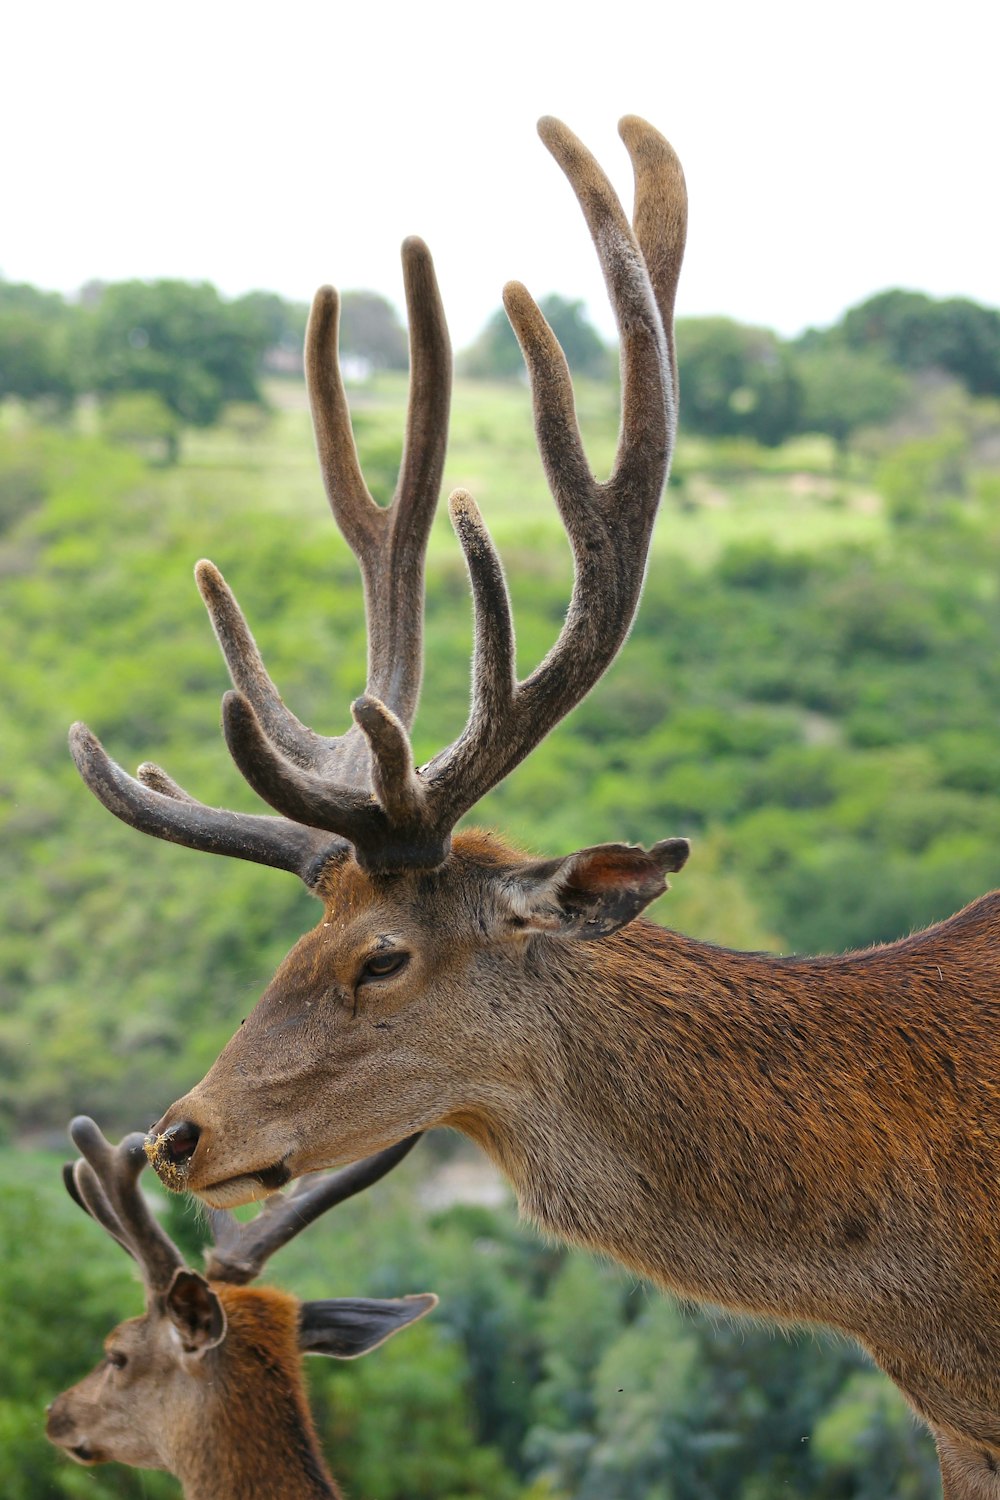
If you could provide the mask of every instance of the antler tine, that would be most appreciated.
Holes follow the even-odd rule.
[[[337,351],[340,300],[333,288],[322,288],[314,300],[306,337],[305,365],[318,452],[325,489],[337,525],[360,562],[364,585],[368,626],[367,692],[385,703],[408,728],[415,712],[421,679],[424,559],[445,460],[451,385],[450,343],[430,253],[419,238],[405,241],[402,256],[410,338],[410,384],[404,449],[394,500],[384,510],[371,498],[360,468]],[[197,580],[236,688],[250,703],[260,729],[272,747],[271,800],[284,812],[300,817],[298,795],[293,792],[287,806],[281,794],[284,761],[318,779],[366,788],[368,783],[368,752],[355,725],[342,736],[324,737],[307,728],[283,703],[235,599],[216,567],[203,560],[196,569]]]
[[[71,1122],[69,1133],[96,1181],[98,1192],[94,1196],[87,1173],[74,1174],[74,1180],[90,1212],[138,1260],[150,1295],[155,1295],[168,1287],[174,1273],[184,1262],[178,1249],[155,1221],[138,1188],[138,1179],[146,1163],[143,1134],[134,1133],[124,1138],[117,1147],[112,1147],[92,1119],[81,1115]],[[112,1218],[117,1224],[117,1233],[111,1222]]]
[[[336,288],[324,285],[315,294],[307,327],[304,354],[306,381],[321,472],[329,503],[339,529],[360,561],[384,524],[380,508],[371,496],[360,468],[338,353],[340,301]]]
[[[324,737],[309,729],[286,707],[266,669],[259,649],[236,599],[218,568],[206,558],[196,563],[195,578],[225,660],[234,686],[252,705],[263,730],[278,751],[295,765],[308,768],[320,775],[328,775],[336,765],[340,737]]]
[[[430,252],[422,240],[412,236],[403,243],[402,258],[410,348],[410,374],[404,446],[397,487],[389,510],[391,541],[388,559],[379,551],[362,559],[369,627],[367,694],[382,701],[409,730],[417,707],[423,669],[423,611],[425,555],[441,486],[446,455],[452,383],[452,356],[447,326]]]
[[[592,156],[564,125],[548,118],[539,123],[540,135],[567,175],[588,221],[618,320],[622,350],[622,427],[611,479],[601,485],[589,471],[576,420],[572,384],[563,352],[539,309],[524,288],[515,283],[505,288],[505,303],[530,372],[539,449],[574,552],[575,580],[566,622],[552,650],[528,678],[514,685],[508,710],[500,715],[482,709],[494,696],[506,700],[513,652],[506,644],[510,621],[500,565],[483,526],[457,526],[478,600],[474,674],[477,684],[472,713],[463,735],[424,768],[429,816],[438,828],[449,827],[491,787],[501,780],[587,692],[613,659],[629,629],[640,594],[649,539],[668,469],[676,420],[676,392],[672,369],[672,340],[662,318],[671,316],[686,221],[683,175],[671,148],[655,130],[633,116],[621,126],[636,172],[636,220],[655,260],[655,288],[641,247],[608,180]],[[481,594],[487,594],[502,620],[485,628]],[[461,516],[468,510],[465,498],[453,497]],[[487,588],[479,583],[485,566],[493,580]],[[498,652],[495,634],[505,643]]]
[[[296,873],[312,889],[328,861],[342,851],[344,846],[325,832],[280,817],[239,813],[213,808],[194,800],[158,767],[145,763],[140,769],[140,780],[133,779],[109,756],[87,726],[77,722],[70,730],[70,749],[84,782],[108,810],[128,825],[162,839],[191,848],[228,855]]]
[[[403,1160],[421,1138],[419,1133],[333,1173],[305,1180],[288,1193],[269,1198],[261,1212],[251,1221],[240,1223],[226,1211],[211,1211],[210,1220],[215,1236],[215,1246],[206,1253],[206,1273],[210,1279],[242,1284],[252,1282],[272,1255],[325,1212],[376,1183]]]
[[[287,708],[267,670],[242,611],[219,570],[204,558],[195,568],[196,580],[235,687],[251,706],[275,769],[279,810],[294,816],[279,795],[285,761],[323,780],[363,781],[366,756],[363,740],[353,727],[343,736],[321,736],[307,727]],[[333,287],[322,287],[314,298],[305,339],[305,370],[322,477],[337,525],[362,564],[381,545],[387,525],[387,516],[371,497],[360,469],[338,357],[339,296]]]
[[[619,132],[632,158],[635,173],[634,228],[649,274],[667,342],[672,375],[673,415],[675,421],[678,384],[673,314],[685,243],[687,222],[687,195],[681,163],[669,143],[640,117],[628,114],[619,121]]]
[[[67,1191],[80,1208],[97,1222],[133,1259],[138,1259],[132,1243],[89,1164],[81,1158],[74,1163],[68,1163],[63,1165],[63,1181]]]
[[[195,806],[199,805],[196,800],[174,781],[163,768],[152,762],[143,762],[138,766],[136,776],[142,786],[174,800]]]

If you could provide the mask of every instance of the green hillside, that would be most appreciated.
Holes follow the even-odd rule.
[[[176,1494],[168,1480],[69,1469],[40,1437],[43,1403],[87,1366],[111,1320],[135,1309],[122,1258],[63,1196],[50,1148],[74,1112],[92,1112],[110,1133],[147,1125],[203,1072],[317,909],[293,877],[160,844],[122,827],[83,788],[66,754],[66,727],[82,717],[127,768],[153,758],[203,801],[255,809],[217,733],[225,671],[190,575],[194,560],[209,555],[233,584],[286,701],[317,729],[337,731],[363,683],[364,624],[357,570],[322,501],[302,390],[293,382],[272,388],[273,415],[261,425],[237,419],[186,434],[175,467],[152,467],[138,450],[103,440],[86,408],[61,425],[43,425],[8,403],[0,427],[0,669],[3,675],[0,798],[6,919],[0,939],[0,1169],[7,1205],[0,1280],[18,1356],[0,1376],[0,1492],[12,1497]],[[553,855],[602,840],[691,836],[694,854],[654,917],[727,945],[828,952],[892,938],[949,913],[1000,879],[1000,410],[951,386],[927,390],[910,416],[836,453],[829,439],[807,435],[770,449],[741,438],[683,438],[657,532],[640,615],[620,660],[586,702],[474,815]],[[542,1245],[506,1213],[459,1207],[431,1214],[413,1199],[434,1155],[422,1150],[376,1202],[348,1206],[334,1242],[321,1230],[286,1256],[287,1283],[302,1293],[440,1291],[440,1314],[362,1366],[316,1375],[324,1438],[358,1498],[694,1500],[695,1496],[930,1497],[937,1486],[928,1448],[893,1392],[850,1351],[689,1318],[616,1273]],[[474,492],[504,553],[514,599],[522,675],[555,639],[569,593],[569,554],[533,448],[527,393],[521,386],[462,382],[457,390],[447,480]],[[431,541],[425,686],[414,746],[424,759],[461,729],[468,699],[470,608],[461,553],[442,514]],[[364,467],[377,494],[390,493],[401,442],[403,382],[384,374],[354,393],[355,424]],[[618,398],[609,386],[583,384],[580,413],[594,469],[606,473],[614,447]]]

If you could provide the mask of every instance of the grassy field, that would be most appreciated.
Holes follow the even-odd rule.
[[[654,552],[680,555],[696,566],[708,566],[730,544],[767,540],[789,551],[816,550],[846,542],[875,547],[887,537],[882,504],[868,482],[834,476],[832,447],[824,438],[804,438],[770,451],[749,443],[711,444],[681,435],[675,461],[675,476],[654,537]],[[458,380],[455,388],[444,495],[460,485],[473,493],[499,546],[550,545],[562,526],[543,474],[534,440],[530,394],[525,384]],[[329,526],[320,486],[304,386],[291,382],[271,382],[268,392],[274,410],[270,422],[250,438],[228,427],[187,433],[179,465],[168,477],[169,484],[188,494],[202,484],[213,505],[230,507],[234,517],[268,507],[287,514],[302,528]],[[402,376],[383,375],[349,392],[357,440],[365,455],[365,474],[374,495],[383,503],[390,497],[401,453],[406,382]],[[593,472],[606,478],[613,462],[618,424],[618,393],[607,385],[583,381],[577,387],[578,418]],[[437,555],[455,554],[456,545],[442,504],[431,542]]]

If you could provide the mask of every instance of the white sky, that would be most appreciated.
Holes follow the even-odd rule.
[[[5,14],[0,82],[0,138],[4,143],[0,269],[7,278],[70,291],[89,279],[172,276],[210,280],[230,296],[259,286],[305,301],[320,282],[377,289],[400,302],[398,243],[414,231],[432,246],[456,346],[467,344],[493,309],[507,278],[523,279],[533,292],[582,296],[602,330],[611,327],[588,236],[564,180],[533,132],[540,113],[560,115],[588,143],[630,203],[631,169],[614,127],[622,112],[643,113],[671,139],[685,164],[691,198],[691,229],[679,303],[681,314],[723,313],[788,332],[834,320],[846,306],[890,284],[1000,303],[998,175],[1000,7],[988,0],[822,3],[611,0],[592,6],[510,0],[500,9],[428,0],[307,4],[300,0],[142,4],[140,0],[24,0]]]

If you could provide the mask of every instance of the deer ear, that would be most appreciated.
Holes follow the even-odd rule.
[[[406,1326],[424,1316],[438,1304],[435,1294],[422,1294],[398,1299],[341,1299],[303,1303],[300,1312],[298,1344],[302,1351],[346,1359],[356,1358],[371,1351]]]
[[[227,1332],[226,1314],[220,1299],[201,1275],[182,1267],[176,1271],[164,1296],[164,1307],[180,1338],[185,1352],[201,1354],[221,1343]]]
[[[604,937],[622,928],[668,888],[665,873],[681,870],[691,849],[687,839],[676,838],[660,841],[648,851],[623,844],[604,844],[583,850],[559,860],[523,867],[517,871],[506,889],[513,907],[513,922],[519,930],[546,932],[558,937],[588,940]]]

